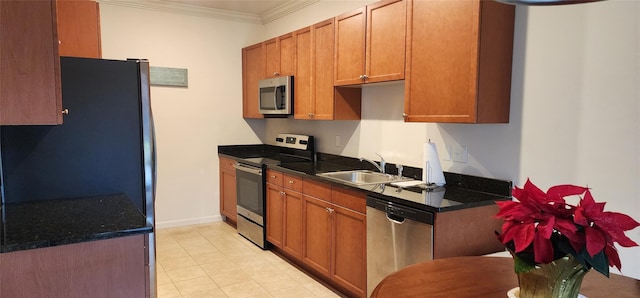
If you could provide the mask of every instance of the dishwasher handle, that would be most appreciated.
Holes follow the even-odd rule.
[[[406,220],[406,218],[398,216],[392,214],[386,213],[386,218],[390,221],[397,224],[403,224]]]

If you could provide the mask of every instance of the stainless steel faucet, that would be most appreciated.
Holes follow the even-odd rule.
[[[367,159],[363,157],[360,157],[359,161],[366,161],[370,163],[376,167],[381,173],[385,173],[385,170],[386,162],[382,156],[378,153],[374,153],[377,155],[381,158],[380,165],[374,161]]]

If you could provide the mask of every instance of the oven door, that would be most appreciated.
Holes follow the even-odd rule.
[[[242,216],[261,226],[264,226],[264,194],[263,189],[264,183],[263,176],[263,172],[261,168],[243,164],[238,162],[234,167],[236,168],[237,205],[237,209],[238,215]]]

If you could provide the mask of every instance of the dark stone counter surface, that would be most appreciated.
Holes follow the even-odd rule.
[[[132,235],[149,233],[153,231],[153,226],[125,194],[121,194],[114,195],[69,199],[60,199],[10,204],[2,205],[3,219],[0,223],[0,252],[4,253],[16,251],[77,243]]]
[[[493,204],[495,201],[510,200],[512,184],[510,181],[480,177],[448,172],[444,173],[447,184],[443,187],[428,191],[415,187],[400,188],[387,184],[356,186],[338,182],[316,175],[321,173],[361,169],[372,170],[376,171],[375,167],[366,162],[362,162],[358,159],[349,157],[323,153],[317,153],[316,161],[312,162],[300,162],[282,163],[278,165],[268,165],[269,168],[291,174],[299,175],[305,178],[315,179],[330,184],[364,191],[368,195],[407,205],[424,210],[435,212],[443,212]],[[263,145],[242,145],[238,146],[219,146],[219,155],[238,160],[250,157],[256,157],[263,152],[268,152],[272,154],[273,146]],[[422,169],[408,166],[404,166],[403,176],[421,181]],[[396,165],[386,162],[385,172],[391,174],[397,174]]]

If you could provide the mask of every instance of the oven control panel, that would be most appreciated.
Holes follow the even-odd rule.
[[[303,150],[309,150],[311,145],[313,147],[313,136],[293,134],[278,134],[276,138],[276,145],[280,146],[285,147]]]

